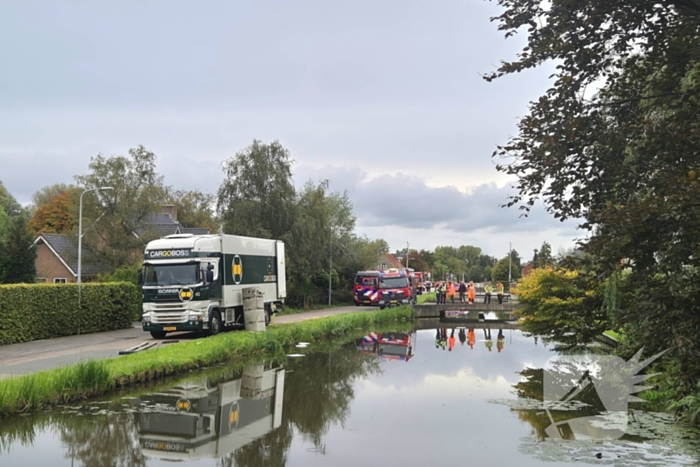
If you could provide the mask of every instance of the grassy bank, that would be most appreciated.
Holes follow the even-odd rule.
[[[106,393],[118,388],[225,362],[242,360],[264,355],[279,355],[300,341],[312,342],[352,335],[358,330],[368,330],[377,324],[409,321],[413,319],[413,310],[410,306],[363,313],[352,313],[268,328],[265,333],[231,332],[208,338],[174,344],[143,352],[100,361],[90,361],[66,367],[0,380],[0,418],[37,410],[47,406],[64,403]]]
[[[331,304],[330,306],[326,304],[320,304],[312,305],[307,309],[303,308],[291,307],[285,306],[281,312],[275,314],[280,316],[300,313],[308,311],[320,310],[325,309],[343,307],[347,306],[351,306],[354,304],[352,302]]]
[[[430,292],[428,293],[424,293],[418,296],[417,299],[417,304],[423,304],[427,302],[437,303],[436,297],[436,293],[434,292]]]

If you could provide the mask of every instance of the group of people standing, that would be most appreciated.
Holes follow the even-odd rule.
[[[459,302],[473,304],[476,296],[474,283],[471,281],[467,284],[462,281],[458,283],[450,281],[451,282],[443,282],[438,285],[436,289],[436,298],[438,304],[446,304],[449,297],[451,303],[455,303],[455,295],[459,292]],[[493,284],[489,280],[484,286],[484,303],[491,303],[491,296],[494,290]],[[501,282],[497,282],[496,287],[496,292],[499,304],[503,303],[504,287]]]
[[[446,328],[438,328],[436,334],[436,339],[435,344],[437,348],[447,349],[451,352],[456,345],[455,328],[451,329],[450,337],[448,337]],[[476,342],[475,331],[472,329],[459,328],[458,337],[462,347],[466,341],[473,351]],[[490,329],[483,328],[485,345],[489,352],[492,352],[493,343]],[[496,343],[499,354],[503,350],[505,340],[502,329],[499,329]]]

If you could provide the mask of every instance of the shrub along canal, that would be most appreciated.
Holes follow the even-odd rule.
[[[0,425],[0,465],[99,466],[103,465],[148,466],[171,465],[172,460],[197,466],[429,465],[558,466],[574,462],[595,465],[696,465],[700,436],[697,431],[674,425],[668,415],[633,410],[626,434],[618,440],[548,439],[545,430],[551,422],[537,401],[527,398],[543,391],[537,372],[555,352],[547,345],[516,330],[483,330],[437,329],[409,330],[397,326],[395,332],[375,331],[356,341],[331,347],[320,342],[294,349],[294,355],[271,362],[249,362],[192,374],[187,377],[134,388],[120,395],[25,416],[4,419]],[[583,403],[557,413],[558,421],[567,410],[569,419],[591,411]],[[589,434],[595,438],[595,426]]]

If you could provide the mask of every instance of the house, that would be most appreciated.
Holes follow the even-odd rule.
[[[532,261],[528,261],[523,267],[522,265],[521,273],[521,277],[525,277],[529,275],[532,271],[534,267],[534,263]]]
[[[71,236],[51,233],[41,233],[34,242],[36,249],[36,282],[61,283],[77,282],[78,259],[76,239]],[[88,281],[94,279],[98,273],[103,272],[99,267],[90,261],[89,252],[83,247],[81,270],[82,281]]]
[[[377,268],[375,269],[382,271],[394,268],[395,269],[403,269],[405,266],[400,262],[394,254],[386,253],[379,256],[377,263]]]
[[[77,252],[77,238],[73,236],[50,233],[41,233],[33,243],[36,247],[37,255],[35,262],[37,278],[37,282],[60,283],[77,282],[78,257]],[[139,224],[133,235],[139,238],[149,233],[154,233],[160,237],[175,234],[190,233],[194,235],[206,235],[211,232],[206,228],[191,228],[183,227],[177,220],[177,208],[173,205],[165,205],[160,212],[151,214],[145,221]],[[105,268],[91,262],[89,251],[83,246],[81,262],[81,281],[85,282],[96,279],[98,273],[108,272]]]

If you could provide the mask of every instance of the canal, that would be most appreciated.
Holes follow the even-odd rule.
[[[189,466],[347,466],[370,465],[403,466],[556,466],[574,463],[596,465],[698,465],[700,436],[696,430],[675,425],[669,416],[632,409],[624,436],[617,439],[597,439],[593,430],[588,438],[552,439],[546,433],[551,420],[536,397],[543,389],[537,372],[556,353],[542,341],[513,330],[425,329],[419,331],[371,333],[332,351],[314,351],[314,345],[299,348],[282,362],[254,362],[229,368],[218,368],[182,379],[139,388],[106,399],[78,404],[34,415],[3,420],[0,424],[0,466],[170,466],[174,462]],[[590,414],[590,407],[580,403],[558,411],[576,419],[579,412]]]

